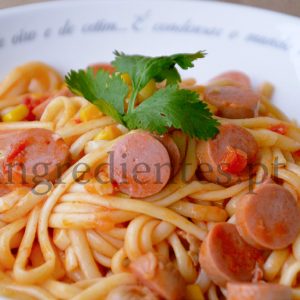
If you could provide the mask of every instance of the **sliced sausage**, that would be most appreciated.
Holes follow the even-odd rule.
[[[219,132],[214,139],[207,141],[199,141],[197,147],[197,155],[199,162],[202,175],[209,181],[227,186],[233,185],[240,181],[247,180],[253,171],[252,164],[255,162],[258,150],[258,146],[253,136],[245,129],[239,126],[230,124],[219,126]],[[236,153],[236,157],[231,155],[232,152]],[[243,163],[244,159],[246,163]]]
[[[217,108],[217,115],[226,118],[238,119],[247,118],[251,118],[257,115],[259,100],[260,102],[260,96],[249,88],[245,88],[237,86],[209,86],[205,89],[204,96],[204,100],[209,103],[213,105]]]
[[[180,168],[181,161],[181,157],[179,149],[173,139],[167,134],[163,135],[157,136],[155,136],[165,147],[168,152],[170,158],[172,170],[172,176],[176,175]]]
[[[227,300],[292,300],[292,295],[291,290],[289,287],[277,284],[261,283],[228,283],[227,288]]]
[[[140,281],[154,292],[160,296],[164,299],[169,300],[179,300],[184,299],[185,287],[186,285],[184,280],[177,269],[172,263],[161,260],[158,256],[151,252],[150,252],[142,256],[137,259],[130,264],[130,268]]]
[[[230,85],[234,86],[238,86],[246,88],[251,88],[251,83],[250,79],[245,73],[238,71],[227,71],[215,77],[209,81],[209,85],[213,85],[226,86]]]
[[[242,237],[250,244],[258,248],[275,249],[285,248],[293,242],[298,234],[300,229],[300,212],[295,199],[291,193],[282,186],[268,181],[259,186],[253,193],[245,195],[238,203],[236,213],[236,220],[237,228]]]
[[[234,224],[222,222],[215,225],[209,232],[200,249],[199,261],[201,266],[212,281],[216,284],[224,287],[228,281],[251,281],[257,261],[262,261],[262,255],[261,251],[247,244],[240,236]]]
[[[124,193],[136,198],[143,198],[158,193],[168,182],[171,172],[171,163],[169,155],[164,145],[150,134],[145,132],[138,132],[138,131],[127,135],[116,143],[109,159],[113,159],[113,171],[111,176],[118,185],[119,189]]]
[[[152,293],[149,289],[143,286],[135,285],[126,285],[128,286],[123,285],[118,287],[111,291],[105,299],[106,300],[159,300],[157,296]]]
[[[69,158],[69,148],[62,138],[50,131],[45,129],[35,128],[20,130],[9,130],[0,132],[0,148],[3,155],[0,161],[0,177],[2,183],[14,183],[12,184],[25,183],[32,185],[43,179],[53,181],[58,177],[60,177],[67,166]]]

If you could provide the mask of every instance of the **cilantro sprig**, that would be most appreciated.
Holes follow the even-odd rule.
[[[125,114],[124,107],[124,100],[128,93],[128,87],[117,73],[111,75],[107,72],[103,70],[99,70],[96,75],[90,67],[88,70],[71,71],[66,77],[66,82],[70,90],[75,94],[82,96],[94,104],[105,114],[110,116],[119,123],[124,124],[123,119]]]
[[[207,139],[213,137],[218,131],[218,121],[214,118],[204,102],[200,101],[199,96],[196,92],[190,90],[180,89],[178,85],[181,79],[177,66],[185,70],[194,66],[193,62],[197,59],[205,57],[205,52],[199,51],[192,54],[176,54],[169,56],[153,57],[149,57],[138,55],[126,55],[123,53],[115,52],[116,58],[111,64],[116,68],[117,72],[111,75],[107,71],[99,70],[95,75],[92,69],[75,71],[71,70],[66,77],[66,83],[72,92],[82,96],[95,105],[104,113],[110,116],[120,123],[131,129],[135,129],[140,128],[152,132],[163,134],[171,127],[180,129],[192,137],[196,137],[200,139]],[[136,106],[136,102],[138,94],[147,84],[151,80],[155,80],[155,82],[161,82],[166,80],[166,86],[156,91],[153,95],[146,99],[140,104]],[[132,88],[127,111],[125,110],[124,103],[129,91],[127,84],[121,79],[121,73],[126,73],[130,76],[132,84]]]
[[[129,101],[128,112],[132,112],[134,109],[135,100],[139,91],[146,86],[149,81],[153,78],[156,82],[160,82],[166,79],[168,84],[176,84],[182,80],[175,65],[179,65],[183,69],[187,69],[194,66],[193,61],[199,58],[203,58],[205,56],[205,52],[199,51],[193,54],[176,54],[169,56],[153,57],[149,57],[138,55],[126,55],[117,51],[114,52],[116,57],[112,64],[119,72],[128,73],[132,81],[133,92]]]

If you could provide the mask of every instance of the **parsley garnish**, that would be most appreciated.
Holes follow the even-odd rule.
[[[120,77],[120,76],[116,74],[110,75],[107,71],[99,70],[95,76],[93,72],[90,68],[86,72],[85,70],[73,71],[72,69],[66,78],[66,82],[73,93],[82,96],[94,104],[105,114],[110,116],[123,125],[124,107],[124,100],[128,92],[128,87]]]
[[[216,126],[216,119],[211,118],[211,114],[207,107],[203,102],[199,101],[199,95],[193,91],[180,89],[175,85],[170,85],[165,88],[159,90],[146,100],[139,105],[132,113],[129,113],[124,117],[125,121],[129,128],[133,129],[138,128],[162,134],[166,132],[166,128],[173,127],[181,129],[193,137],[195,136],[199,138],[206,139],[213,136],[217,133]]]
[[[123,53],[115,52],[116,58],[112,63],[118,72],[112,75],[105,71],[101,70],[94,75],[92,69],[75,71],[70,71],[66,78],[66,82],[71,91],[76,94],[81,95],[94,104],[104,113],[110,116],[120,123],[131,129],[135,129],[139,128],[160,134],[164,133],[171,127],[180,129],[192,137],[196,137],[205,140],[214,136],[218,131],[217,127],[219,123],[212,115],[204,102],[200,101],[199,96],[196,92],[179,88],[178,83],[182,80],[176,67],[177,65],[183,69],[187,69],[193,67],[193,61],[206,55],[200,51],[193,54],[175,54],[170,56],[152,57],[148,57],[137,55],[126,55]],[[166,81],[166,87],[160,89],[151,96],[135,107],[136,100],[138,94],[152,78],[157,82]],[[132,82],[132,89],[127,112],[124,108],[124,101],[128,93],[128,86],[121,78],[121,73],[128,73]]]

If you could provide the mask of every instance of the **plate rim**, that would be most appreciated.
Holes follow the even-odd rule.
[[[242,4],[233,3],[227,2],[204,0],[163,0],[165,1],[157,0],[148,1],[134,0],[53,0],[49,1],[35,3],[23,4],[16,6],[0,9],[0,18],[12,16],[16,14],[23,13],[30,13],[40,9],[67,7],[83,6],[89,7],[89,5],[102,4],[106,5],[110,5],[113,3],[125,3],[136,4],[139,6],[147,5],[156,6],[153,4],[158,3],[164,6],[166,3],[179,4],[184,5],[188,3],[188,5],[199,5],[203,4],[208,6],[225,7],[231,7],[239,9],[253,13],[262,13],[270,16],[271,17],[288,19],[291,21],[300,23],[300,17],[259,7]]]
[[[149,1],[133,0],[75,0],[66,0],[62,1],[56,0],[50,1],[37,3],[23,4],[18,6],[6,8],[0,10],[0,20],[3,18],[13,18],[17,15],[22,13],[29,14],[34,13],[39,10],[56,9],[62,8],[66,9],[69,7],[76,7],[85,6],[87,10],[90,8],[90,5],[115,5],[115,3],[129,3],[133,5],[136,4],[140,7],[144,5],[153,7],[154,10],[157,3],[161,4],[162,6],[168,3],[175,3],[179,6],[183,6],[187,4],[193,6],[198,6],[223,7],[230,7],[238,9],[244,12],[247,12],[253,15],[259,14],[266,15],[275,19],[280,19],[295,23],[300,24],[300,17],[295,16],[262,8],[240,4],[223,2],[204,0],[200,1],[190,0],[166,0],[162,1],[156,0]],[[9,300],[10,298],[5,297],[0,295],[0,300]]]

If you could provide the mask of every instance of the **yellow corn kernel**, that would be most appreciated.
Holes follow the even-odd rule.
[[[94,105],[92,104],[88,104],[80,109],[79,113],[79,117],[82,122],[85,122],[91,120],[96,119],[102,116],[103,115],[101,111]]]
[[[197,85],[193,86],[189,88],[187,89],[189,89],[196,92],[198,94],[202,96],[204,94],[205,90],[205,86],[203,85]]]
[[[217,107],[212,104],[209,103],[204,101],[202,102],[206,102],[205,103],[212,114],[216,114],[218,109],[217,108]]]
[[[186,295],[185,299],[188,300],[205,300],[204,297],[204,296],[199,285],[195,284],[190,284],[192,285],[188,285],[186,289]]]
[[[2,117],[2,121],[5,122],[14,122],[21,121],[25,119],[29,113],[29,110],[27,106],[23,104],[21,104],[17,106],[4,115]]]
[[[122,80],[128,85],[132,85],[131,79],[128,73],[122,73],[121,76]]]
[[[99,132],[100,133],[96,135],[94,139],[95,141],[100,140],[112,140],[121,135],[122,135],[122,131],[115,125],[110,125],[105,127]]]
[[[138,97],[140,102],[141,102],[146,99],[153,95],[153,94],[156,90],[156,84],[154,80],[153,79],[149,81],[143,89],[139,92]]]
[[[68,88],[68,85],[64,82],[63,82],[58,86],[58,90],[65,89],[63,88]]]

